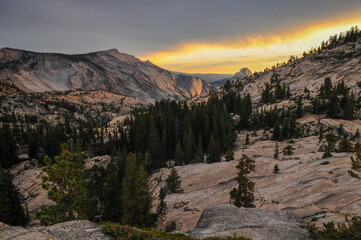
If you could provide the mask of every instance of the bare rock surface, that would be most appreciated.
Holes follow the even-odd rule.
[[[278,210],[271,210],[252,208],[238,208],[229,204],[221,204],[205,209],[202,213],[195,229],[190,234],[195,237],[202,238],[213,236],[237,236],[237,237],[241,236],[253,239],[254,240],[286,240],[290,239],[299,240],[307,239],[308,235],[307,230],[303,229],[305,222],[300,218],[286,211]]]
[[[241,94],[250,94],[253,100],[260,100],[265,83],[270,83],[272,78],[277,80],[289,87],[292,94],[300,95],[306,87],[310,92],[310,96],[314,97],[318,94],[321,85],[326,77],[329,77],[334,85],[344,80],[345,84],[353,90],[356,96],[361,90],[356,84],[360,81],[361,73],[361,53],[361,42],[360,40],[353,46],[349,44],[344,44],[338,47],[306,55],[306,56],[298,60],[260,74],[255,74],[244,81],[243,79],[244,87]]]
[[[278,160],[273,158],[276,142],[263,139],[264,135],[263,130],[257,132],[257,136],[252,136],[252,132],[242,132],[238,136],[236,141],[235,160],[228,162],[224,161],[210,164],[204,163],[192,164],[175,167],[182,179],[183,193],[168,194],[165,200],[168,206],[167,213],[159,228],[163,228],[168,222],[176,221],[178,230],[186,233],[195,228],[202,210],[215,205],[230,203],[230,190],[237,185],[233,179],[237,173],[236,167],[237,161],[244,154],[255,160],[256,168],[255,172],[250,175],[250,179],[255,182],[255,203],[257,208],[273,210],[286,210],[302,218],[307,222],[312,222],[319,226],[328,221],[343,222],[346,215],[352,216],[356,215],[361,216],[361,186],[360,181],[350,176],[347,171],[351,169],[350,153],[332,153],[333,157],[322,159],[323,152],[318,152],[321,144],[316,136],[311,136],[294,140],[290,143],[286,141],[278,142],[280,152],[286,146],[291,144],[295,150],[293,155],[285,156],[281,153]],[[354,134],[357,128],[361,129],[361,122],[357,120],[345,122],[341,120],[332,120],[324,119],[325,128],[333,129],[343,122],[347,132]],[[152,175],[153,187],[156,197],[160,188],[169,174],[170,170],[165,168]],[[300,120],[310,124],[317,124],[317,119],[311,116],[307,116]],[[191,211],[184,211],[185,206],[176,208],[181,201],[188,202],[187,206]],[[277,175],[272,172],[276,163],[281,170]],[[247,133],[250,137],[250,145],[244,145]],[[158,203],[156,199],[154,203],[154,209]],[[199,208],[200,211],[192,211]]]
[[[0,239],[7,240],[71,240],[75,239],[80,240],[105,240],[110,239],[101,232],[101,227],[95,224],[85,220],[75,220],[62,223],[56,224],[52,226],[36,228],[30,228],[14,227],[6,225],[7,224],[0,223]]]
[[[115,49],[84,54],[68,55],[64,54],[44,53],[38,53],[29,51],[6,48],[0,49],[0,79],[10,79],[9,82],[14,84],[19,88],[25,91],[32,92],[57,91],[63,91],[80,89],[85,90],[104,90],[136,98],[149,103],[161,98],[174,98],[193,97],[200,94],[207,93],[214,88],[207,82],[197,77],[185,75],[179,75],[161,68],[153,64],[149,61],[143,61],[133,56],[119,52]]]

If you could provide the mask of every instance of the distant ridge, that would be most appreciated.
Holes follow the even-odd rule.
[[[60,91],[80,89],[85,90],[105,90],[133,97],[146,102],[153,102],[157,99],[166,98],[170,98],[174,99],[191,97],[207,93],[215,88],[205,81],[198,77],[179,75],[159,67],[148,61],[143,61],[131,55],[121,53],[116,49],[112,49],[82,54],[40,53],[26,50],[22,50],[10,48],[2,48],[0,51],[0,81],[6,80],[24,91],[34,92],[53,91]]]

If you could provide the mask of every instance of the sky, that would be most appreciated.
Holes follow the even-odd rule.
[[[247,66],[252,71],[260,71],[277,63],[285,61],[292,55],[298,56],[312,47],[317,46],[332,35],[348,30],[352,26],[357,25],[361,26],[361,0],[208,0],[39,0],[0,0],[0,48],[7,47],[43,52],[58,52],[71,54],[84,53],[115,48],[119,51],[133,55],[143,60],[148,60],[166,69],[180,72],[197,73],[234,73]]]

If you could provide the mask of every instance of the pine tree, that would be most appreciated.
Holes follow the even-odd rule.
[[[280,137],[280,132],[281,132],[279,123],[278,120],[274,126],[272,138],[274,140],[278,140]]]
[[[323,87],[325,95],[328,96],[331,94],[332,90],[333,86],[332,88],[332,83],[330,78],[328,77],[326,78],[325,78]]]
[[[279,157],[279,148],[278,143],[276,143],[275,148],[274,155],[274,159],[278,159]]]
[[[344,136],[341,140],[338,145],[338,151],[341,152],[351,152],[353,151],[351,143],[349,142],[346,136]]]
[[[249,135],[248,133],[246,136],[245,144],[248,145],[249,145],[250,142]]]
[[[160,188],[159,195],[159,202],[157,208],[157,212],[158,216],[163,215],[164,215],[164,213],[167,209],[167,204],[164,200],[166,196],[166,190],[163,186]]]
[[[221,153],[219,143],[215,141],[215,140],[212,133],[207,149],[207,161],[208,163],[219,162],[221,159]]]
[[[151,194],[149,187],[149,177],[142,164],[138,167],[136,158],[133,153],[129,153],[127,159],[126,158],[125,175],[122,184],[122,223],[140,227],[141,226],[149,226],[152,220],[151,214],[150,212],[152,199]]]
[[[297,118],[301,118],[303,114],[303,109],[302,96],[299,96],[297,102],[296,114]]]
[[[225,157],[226,161],[229,161],[234,160],[234,153],[232,149],[230,147],[226,152]]]
[[[289,156],[293,154],[294,147],[293,149],[292,145],[287,145],[287,146],[283,148],[283,153],[285,156]]]
[[[333,92],[330,97],[327,106],[327,113],[326,111],[327,117],[332,118],[338,118],[340,114],[340,112],[339,99],[336,91],[333,91]]]
[[[117,168],[116,163],[110,162],[107,167],[107,178],[105,183],[104,192],[105,195],[103,203],[103,217],[105,221],[119,222],[121,221],[122,213],[122,197],[121,199],[122,193],[122,183],[119,178],[117,174]]]
[[[319,142],[320,144],[323,139],[323,135],[324,129],[322,122],[320,125],[319,138]]]
[[[69,220],[73,220],[79,218],[87,219],[85,210],[87,198],[87,192],[83,180],[83,169],[84,163],[81,156],[74,155],[70,152],[67,144],[61,144],[61,152],[60,156],[56,156],[53,163],[53,160],[46,156],[44,161],[46,165],[43,170],[47,175],[42,175],[42,185],[43,189],[48,190],[48,198],[57,204],[53,206],[44,206],[37,212],[36,216],[40,221],[42,225],[47,225]]]
[[[325,152],[322,157],[322,158],[326,158],[331,157],[333,156],[331,152],[334,151],[337,140],[337,138],[333,133],[329,133],[325,136],[326,138],[326,140],[327,144],[325,148]]]
[[[345,131],[343,125],[344,124],[340,124],[337,130],[338,136],[341,137],[345,134]]]
[[[343,119],[347,120],[351,120],[353,119],[354,109],[354,101],[355,101],[353,93],[350,96],[349,95],[345,104],[344,109]]]
[[[192,130],[189,124],[188,129],[188,131],[183,133],[184,145],[184,151],[185,163],[187,164],[193,161],[194,160],[195,152],[195,142]]]
[[[202,138],[201,136],[199,137],[198,146],[197,144],[195,159],[196,163],[200,163],[204,161],[204,156],[203,149]]]
[[[14,134],[12,133],[10,128],[8,124],[3,124],[1,129],[0,130],[0,165],[4,168],[8,168],[12,165],[18,162],[17,155],[17,151],[16,142],[14,138]]]
[[[151,118],[150,121],[149,135],[148,142],[148,150],[152,157],[152,163],[151,168],[152,170],[157,169],[164,166],[165,164],[165,155],[161,140],[160,139],[158,131],[155,125],[155,122],[153,118]]]
[[[170,174],[165,181],[166,181],[167,185],[167,187],[171,193],[175,193],[182,192],[183,190],[181,187],[181,182],[182,182],[181,178],[178,174],[177,170],[173,167],[170,172]]]
[[[274,167],[273,172],[274,174],[278,174],[280,170],[278,165],[277,163]]]
[[[180,165],[184,163],[184,153],[182,149],[180,141],[178,141],[178,142],[175,149],[175,153],[174,157],[175,165]]]
[[[360,144],[359,142],[355,144],[354,153],[355,151],[355,157],[353,156],[351,156],[351,168],[354,170],[360,171],[361,167],[361,142]]]
[[[236,178],[235,179],[237,183],[237,188],[233,188],[231,192],[230,193],[230,197],[232,201],[233,199],[233,204],[238,207],[255,207],[254,202],[254,183],[250,180],[246,176],[255,170],[254,160],[250,159],[248,156],[243,154],[241,160],[240,158],[238,165],[235,167],[238,169],[238,173]]]
[[[26,217],[24,210],[21,205],[21,202],[19,198],[19,193],[15,186],[13,185],[12,180],[12,176],[9,171],[4,169],[0,165],[0,222],[14,226],[24,226],[27,224],[28,220]]]

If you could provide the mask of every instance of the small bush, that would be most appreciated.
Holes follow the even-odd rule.
[[[318,228],[313,224],[309,224],[307,228],[309,232],[310,239],[319,240],[319,239],[326,240],[334,240],[351,239],[349,240],[356,239],[360,239],[361,233],[361,217],[352,217],[352,219],[351,220],[346,218],[346,223],[338,224],[336,226],[334,222],[323,223],[323,228]]]
[[[321,163],[319,164],[321,165],[328,165],[329,163],[329,161],[325,161]]]
[[[112,237],[116,239],[121,239],[144,240],[198,240],[198,239],[179,233],[169,233],[155,230],[151,229],[143,229],[145,230],[135,228],[128,226],[123,226],[119,224],[115,223],[103,223],[102,231],[106,235]],[[218,237],[209,237],[204,240],[251,240],[243,237],[226,237],[222,238]]]
[[[175,230],[176,230],[176,223],[177,222],[173,221],[169,223],[168,223],[166,227],[166,232],[171,232]]]

